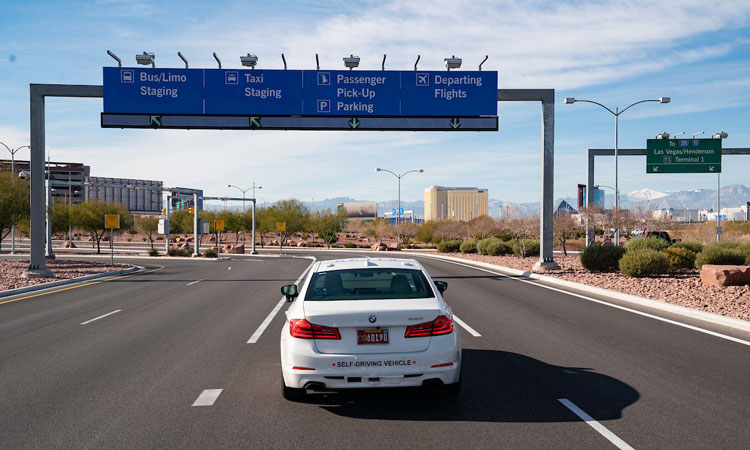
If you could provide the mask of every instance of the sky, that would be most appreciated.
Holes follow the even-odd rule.
[[[499,71],[499,88],[555,88],[555,197],[574,197],[577,183],[586,183],[586,149],[614,147],[614,117],[604,109],[588,103],[564,104],[564,97],[587,99],[621,109],[636,101],[670,96],[670,104],[648,103],[637,105],[620,116],[620,148],[645,148],[645,140],[665,130],[671,134],[727,131],[724,147],[750,147],[750,4],[747,0],[525,1],[280,1],[33,1],[0,3],[0,141],[14,148],[29,143],[29,83],[102,84],[102,67],[117,65],[106,53],[108,49],[121,57],[125,66],[135,66],[135,53],[155,52],[157,67],[184,67],[176,52],[183,52],[193,68],[216,68],[212,53],[217,52],[225,68],[240,68],[239,55],[258,54],[260,69],[283,69],[280,53],[284,53],[290,69],[315,69],[315,53],[320,55],[321,69],[344,69],[342,58],[351,54],[361,56],[360,70],[378,70],[386,53],[386,69],[411,70],[418,54],[420,70],[445,70],[443,59],[452,55],[463,58],[463,70],[475,70],[486,54],[489,58],[482,69]],[[541,189],[541,107],[539,103],[498,103],[499,129],[498,133],[163,130],[100,129],[101,99],[52,99],[47,99],[46,144],[52,160],[90,164],[92,176],[164,180],[165,185],[202,188],[207,195],[238,195],[227,184],[249,187],[254,181],[263,187],[256,196],[266,202],[292,197],[307,200],[339,197],[383,201],[397,198],[397,178],[373,169],[380,167],[396,172],[425,169],[402,178],[401,199],[421,201],[430,185],[487,187],[490,198],[522,203],[539,201]],[[715,174],[645,174],[645,157],[620,157],[619,182],[622,193],[648,188],[662,192],[717,187]],[[724,156],[721,184],[750,184],[750,156]],[[612,157],[597,159],[596,184],[614,185]],[[16,157],[29,158],[23,149]]]

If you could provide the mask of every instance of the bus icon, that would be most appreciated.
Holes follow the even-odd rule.
[[[121,73],[121,83],[133,83],[134,81],[134,74],[133,70],[122,70]]]

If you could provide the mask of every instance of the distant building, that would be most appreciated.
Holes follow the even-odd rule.
[[[443,220],[447,219],[463,221],[468,221],[483,215],[488,215],[488,190],[474,187],[454,187],[432,186],[425,190],[425,220]]]
[[[593,190],[593,203],[594,207],[602,209],[604,209],[605,205],[605,193],[603,189],[597,188],[595,187]]]
[[[555,217],[559,217],[561,215],[576,214],[580,213],[574,208],[566,201],[562,200],[558,206],[554,213]]]
[[[162,201],[163,181],[102,177],[89,177],[86,186],[86,200],[102,200],[108,203],[117,202],[127,207],[130,212],[151,213],[161,212],[162,207]]]
[[[73,203],[79,203],[85,200],[85,193],[84,189],[85,183],[89,177],[90,167],[81,163],[61,162],[49,162],[45,164],[45,175],[50,181],[51,196],[53,201],[60,200],[69,201]],[[30,166],[29,161],[21,160],[15,160],[15,172],[18,173],[21,171],[30,172]],[[0,170],[11,170],[12,160],[0,160]]]

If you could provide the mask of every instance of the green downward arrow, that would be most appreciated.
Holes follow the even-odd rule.
[[[450,124],[451,128],[456,129],[460,127],[460,120],[457,118],[453,118],[450,122]]]
[[[151,116],[150,117],[150,124],[151,126],[160,127],[162,126],[161,117],[162,116],[157,116],[153,115]]]
[[[251,128],[253,127],[260,128],[260,126],[261,128],[260,117],[250,117],[250,124]]]
[[[354,129],[358,128],[358,127],[360,124],[359,120],[355,117],[356,118],[352,118],[349,122],[350,127]]]

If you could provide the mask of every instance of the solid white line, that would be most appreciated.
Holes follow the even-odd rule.
[[[286,298],[282,297],[273,309],[246,343],[252,344],[257,342],[265,330],[278,312],[286,302]],[[312,262],[303,272],[294,284],[299,284],[299,283],[308,271],[315,263],[316,259],[314,258]]]
[[[92,322],[97,320],[111,315],[122,311],[118,309],[118,310],[113,311],[103,315],[89,320],[81,323],[81,325],[85,325]]]
[[[750,341],[746,341],[738,338],[691,325],[680,322],[637,310],[611,303],[601,300],[549,286],[529,280],[525,280],[498,272],[470,265],[447,260],[440,260],[442,261],[462,266],[508,278],[543,288],[580,298],[593,302],[632,313],[657,320],[667,323],[696,331],[713,336],[748,346],[750,346]]]
[[[185,285],[189,286],[200,282],[204,280],[200,279],[195,281],[194,281],[187,284]]]
[[[624,450],[634,450],[633,448],[594,419],[572,402],[564,398],[562,398],[557,400],[565,406],[575,414],[618,448]]]
[[[454,321],[457,323],[472,335],[475,337],[481,337],[481,334],[480,334],[471,327],[464,322],[454,314],[453,317]]]
[[[206,389],[202,391],[202,392],[192,405],[193,406],[212,406],[215,402],[223,390],[224,389]]]

